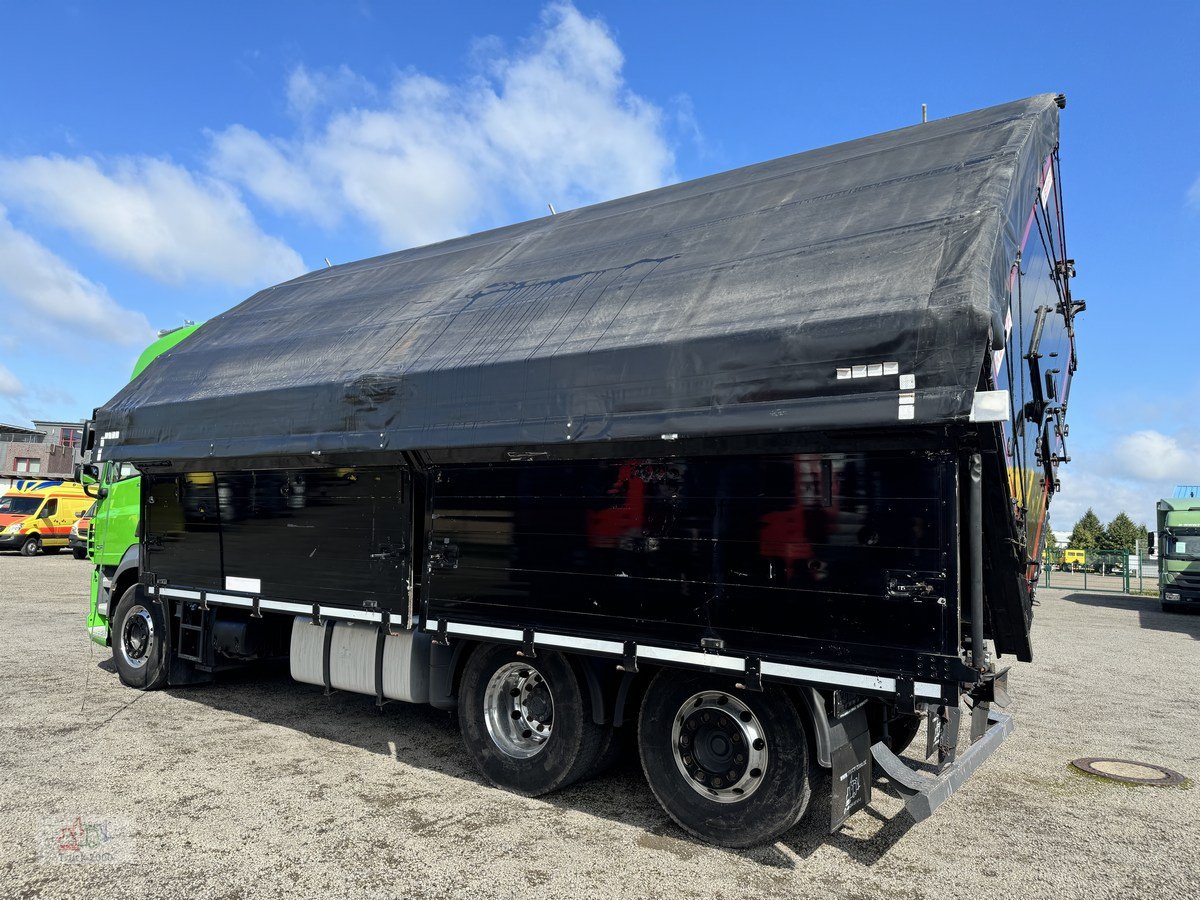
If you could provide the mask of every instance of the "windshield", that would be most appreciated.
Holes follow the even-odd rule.
[[[1164,551],[1167,556],[1200,556],[1200,532],[1192,534],[1184,533],[1180,531],[1169,532],[1164,535]],[[1195,529],[1186,529],[1190,532]]]
[[[19,496],[10,495],[0,498],[0,514],[17,515],[33,515],[42,503],[42,497]]]
[[[94,517],[97,507],[97,503],[93,503],[83,514],[80,518],[90,518]]]

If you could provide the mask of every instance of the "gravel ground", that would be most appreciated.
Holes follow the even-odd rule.
[[[486,786],[470,767],[449,714],[392,703],[380,714],[369,697],[334,694],[290,682],[284,671],[259,669],[207,686],[140,694],[121,687],[107,651],[89,643],[83,628],[89,566],[65,555],[28,559],[0,553],[0,678],[6,689],[0,703],[0,895],[22,897],[457,896],[694,897],[1200,897],[1200,790],[1124,786],[1074,774],[1066,764],[1079,756],[1115,756],[1158,763],[1200,777],[1200,712],[1192,693],[1200,682],[1200,616],[1166,615],[1148,598],[1045,591],[1037,612],[1035,663],[1015,666],[1010,682],[1019,729],[950,802],[924,823],[913,827],[895,799],[877,791],[873,814],[860,813],[836,836],[804,823],[776,845],[735,853],[694,842],[658,808],[634,765],[544,799],[522,799]],[[58,850],[63,831],[78,834],[79,850]]]

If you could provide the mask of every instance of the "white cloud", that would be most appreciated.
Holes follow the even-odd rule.
[[[89,280],[31,236],[15,228],[8,220],[4,209],[0,206],[0,296],[5,296],[5,319],[18,327],[45,330],[49,323],[81,335],[124,344],[143,344],[153,337],[152,329],[143,315],[124,308],[114,301],[104,287]]]
[[[344,210],[371,224],[389,247],[434,241],[505,220],[514,207],[526,215],[539,215],[551,201],[560,209],[653,188],[673,179],[674,158],[665,136],[662,111],[627,88],[622,72],[624,59],[611,33],[599,19],[586,18],[569,4],[547,6],[534,36],[510,53],[495,38],[476,41],[471,52],[481,74],[455,85],[412,72],[400,75],[380,101],[327,112],[323,122],[288,138],[268,138],[238,125],[214,136],[213,172],[245,187],[273,208],[327,223]],[[373,92],[345,67],[323,77],[302,69],[293,73],[288,86],[289,104],[296,114],[306,116],[335,106],[350,93],[370,101]]]
[[[1112,457],[1123,477],[1130,480],[1156,482],[1173,481],[1188,482],[1197,475],[1197,452],[1200,448],[1195,446],[1185,447],[1179,438],[1166,435],[1154,430],[1143,430],[1122,437],[1116,443]]]
[[[293,277],[306,270],[300,257],[282,241],[263,233],[232,187],[218,180],[198,177],[171,163],[147,157],[122,158],[103,169],[94,159],[35,156],[0,161],[0,192],[52,224],[67,229],[107,255],[163,282],[176,283],[191,279],[242,286],[255,286]]]
[[[1190,204],[1200,209],[1200,176],[1193,183],[1187,193],[1187,199]]]
[[[6,367],[0,363],[0,397],[9,398],[16,398],[22,396],[26,393],[25,387],[15,375]]]

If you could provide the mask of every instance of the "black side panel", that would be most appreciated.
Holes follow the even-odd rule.
[[[398,468],[380,469],[341,468],[217,473],[216,480],[220,499],[225,577],[260,579],[262,596],[306,602],[387,609],[397,613],[407,613],[409,554],[409,473]]]
[[[430,618],[611,634],[695,646],[704,637],[724,639],[728,647],[852,664],[893,664],[895,655],[956,653],[958,642],[954,464],[949,454],[883,452],[571,461],[449,466],[433,471],[432,573],[428,595]]]
[[[218,521],[218,503],[213,474],[205,473],[192,473],[183,475],[143,475],[145,546],[147,553],[145,564],[147,569],[159,577],[168,577],[172,582],[198,588],[219,590],[222,586],[220,540]]]

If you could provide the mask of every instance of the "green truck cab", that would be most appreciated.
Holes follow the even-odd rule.
[[[1183,611],[1187,609],[1200,609],[1200,499],[1194,498],[1161,499],[1157,505],[1157,528],[1159,547],[1160,597],[1164,611]]]
[[[96,497],[96,507],[88,540],[88,556],[93,563],[87,629],[92,640],[103,645],[109,645],[109,616],[122,594],[138,581],[140,573],[140,550],[138,536],[141,495],[140,474],[132,465],[103,460],[103,435],[90,434],[90,428],[84,444],[94,461],[84,467],[81,476],[90,494]],[[151,362],[187,338],[201,326],[191,323],[159,334],[159,338],[145,349],[135,364],[131,377],[135,380]]]

